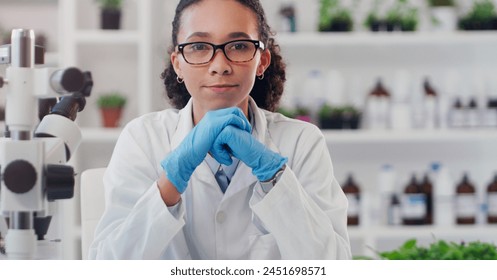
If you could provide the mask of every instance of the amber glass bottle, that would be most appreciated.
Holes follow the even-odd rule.
[[[359,225],[360,201],[360,191],[359,187],[355,182],[352,174],[349,174],[345,183],[342,188],[348,200],[347,219],[347,225]]]
[[[456,191],[456,224],[475,224],[476,220],[476,199],[475,188],[473,184],[469,181],[469,177],[467,173],[465,173],[461,181],[457,186]]]
[[[433,224],[433,187],[432,183],[429,178],[428,175],[424,174],[423,180],[421,184],[421,190],[426,196],[426,214],[424,223],[429,225]]]
[[[417,183],[416,176],[412,175],[411,179],[405,188],[404,191],[401,202],[402,212],[402,221],[404,225],[419,225],[424,224],[426,215],[426,196],[421,189],[420,185]]]
[[[488,206],[487,223],[497,223],[497,173],[496,173],[492,182],[488,185],[487,190],[487,204]]]

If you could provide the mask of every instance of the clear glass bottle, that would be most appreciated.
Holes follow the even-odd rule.
[[[423,86],[425,92],[423,101],[424,117],[424,129],[432,129],[439,128],[438,109],[438,99],[437,94],[435,90],[432,86],[428,78],[425,78]]]
[[[449,115],[449,121],[450,127],[455,128],[459,128],[466,127],[467,125],[467,114],[466,110],[463,105],[461,99],[457,97],[454,102],[450,110]]]
[[[390,200],[388,210],[388,222],[387,220],[388,225],[396,226],[402,224],[402,219],[401,206],[398,194],[396,193],[392,193],[390,197]]]
[[[384,87],[381,79],[378,79],[375,86],[373,90],[369,93],[366,106],[367,127],[371,129],[385,129],[390,128],[390,94]]]
[[[476,128],[480,126],[481,124],[480,112],[478,106],[478,105],[477,101],[475,97],[471,98],[468,104],[467,111],[467,126],[471,128]]]
[[[392,204],[392,197],[396,189],[395,182],[396,184],[396,174],[393,165],[389,164],[383,164],[380,169],[378,175],[377,192],[374,192],[374,195],[377,195],[378,199],[376,210],[380,212],[378,216],[379,220],[378,221],[380,225],[389,225],[393,224],[391,217],[391,213],[392,207],[396,206],[396,212],[400,211],[400,204],[399,199],[397,194],[395,194],[397,202],[396,204]]]

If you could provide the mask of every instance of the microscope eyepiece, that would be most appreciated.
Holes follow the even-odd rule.
[[[84,74],[77,68],[72,67],[66,69],[55,71],[50,79],[50,84],[55,91],[59,93],[66,93],[75,92],[80,90],[84,87],[85,78]]]

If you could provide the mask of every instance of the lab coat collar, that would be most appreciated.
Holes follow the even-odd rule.
[[[192,107],[193,102],[191,98],[187,104],[184,108],[179,111],[179,117],[176,129],[172,138],[171,143],[171,148],[172,150],[176,149],[183,140],[193,128],[193,115],[192,111],[193,105]]]
[[[171,148],[175,150],[183,140],[193,128],[193,102],[191,98],[185,107],[179,111],[179,118],[175,133],[172,138],[171,144]],[[271,143],[266,143],[267,120],[265,116],[264,111],[258,108],[254,100],[249,96],[249,105],[254,115],[255,121],[255,126],[253,134],[260,142],[267,144],[273,144]],[[271,149],[274,149],[276,146],[272,145]]]

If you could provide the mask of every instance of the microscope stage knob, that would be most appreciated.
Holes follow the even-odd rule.
[[[31,190],[35,186],[37,178],[36,168],[30,162],[23,160],[16,160],[9,163],[5,169],[3,173],[3,179],[6,186],[9,190],[15,193],[20,194],[25,193]]]

